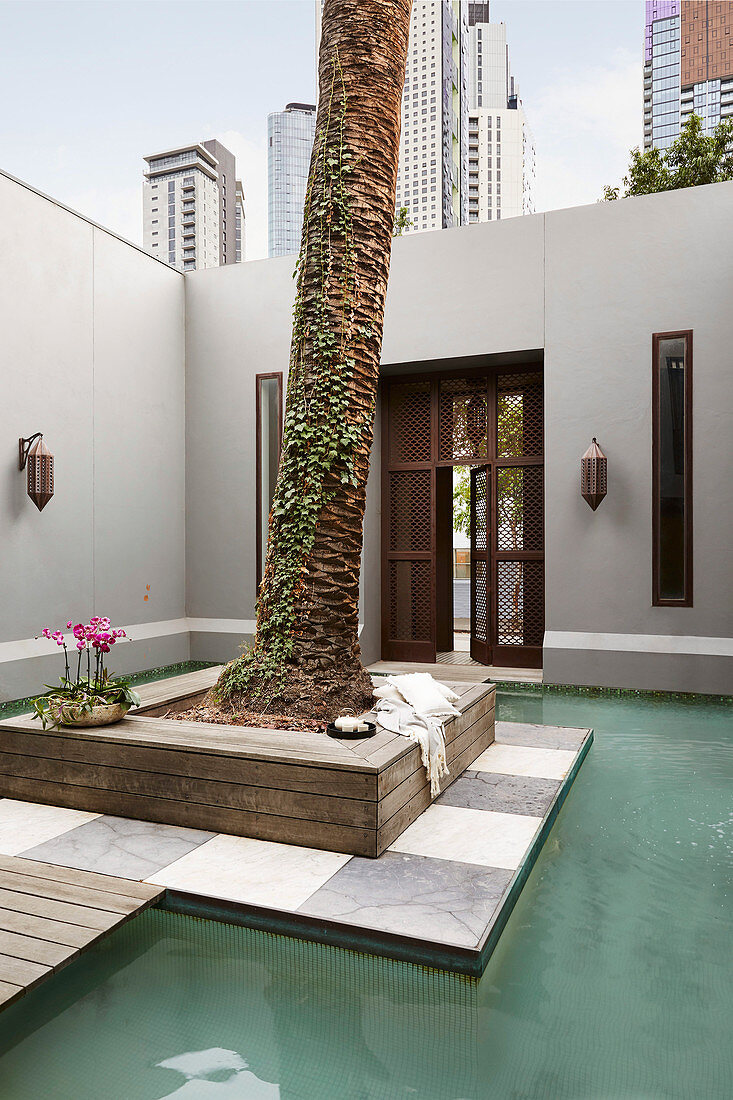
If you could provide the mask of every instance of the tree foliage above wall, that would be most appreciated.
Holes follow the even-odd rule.
[[[683,188],[733,180],[733,120],[724,120],[718,124],[712,134],[704,134],[700,117],[693,114],[683,126],[679,136],[666,151],[653,148],[642,152],[637,147],[631,151],[631,162],[621,187],[605,186],[603,197],[606,201],[673,190]]]

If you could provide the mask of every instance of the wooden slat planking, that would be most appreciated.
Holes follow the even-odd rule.
[[[140,707],[136,709],[136,713],[143,713],[162,704],[168,705],[208,691],[217,682],[223,666],[219,665],[142,685],[136,688],[137,693],[141,700]]]
[[[103,813],[366,856],[377,856],[430,802],[430,791],[418,744],[383,729],[367,740],[346,741],[315,734],[187,722],[155,717],[130,716],[113,726],[87,730],[43,730],[27,716],[0,722],[0,795]],[[446,721],[446,744],[453,779],[494,739],[494,685],[454,683],[461,715]],[[200,691],[200,673],[160,683],[155,699],[164,705],[166,683],[179,701],[183,690]],[[73,881],[65,879],[44,899],[44,905],[73,902]],[[4,907],[3,894],[23,892],[17,881],[8,882],[0,856],[0,907]],[[92,883],[86,882],[87,909],[94,911],[96,902],[89,900]],[[65,922],[63,911],[45,914]]]
[[[16,857],[1,856],[0,861],[0,1008],[8,1005],[79,955],[82,950],[159,899],[165,891],[159,887],[78,870],[58,867]]]

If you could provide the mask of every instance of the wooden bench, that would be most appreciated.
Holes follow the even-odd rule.
[[[418,745],[385,730],[364,741],[344,741],[317,734],[181,721],[158,715],[194,705],[216,675],[213,669],[148,685],[139,710],[113,726],[91,729],[44,730],[28,715],[0,722],[0,795],[103,813],[366,856],[378,857],[432,802]],[[494,685],[452,684],[459,695],[460,716],[446,722],[447,757],[450,773],[442,787],[456,779],[494,740]]]

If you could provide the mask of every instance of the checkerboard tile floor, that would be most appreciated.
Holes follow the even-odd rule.
[[[306,916],[457,947],[476,948],[501,911],[509,887],[591,735],[589,730],[502,723],[496,724],[496,741],[376,860],[366,858],[5,799],[0,799],[0,853],[141,880],[197,895]]]

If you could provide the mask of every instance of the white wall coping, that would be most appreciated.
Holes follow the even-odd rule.
[[[129,636],[118,641],[117,645],[193,632],[206,633],[234,634],[243,636],[254,635],[256,627],[256,620],[195,617],[186,617],[177,619],[124,626]],[[0,642],[0,664],[53,655],[58,652],[58,647],[42,637]],[[75,640],[72,633],[65,632],[65,639],[70,650],[75,649]],[[360,623],[359,632],[363,629]]]
[[[733,638],[717,637],[704,637],[684,635],[664,635],[592,633],[565,631],[546,631],[544,639],[544,648],[550,649],[612,651],[625,652],[669,654],[683,654],[707,656],[733,656]]]

